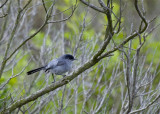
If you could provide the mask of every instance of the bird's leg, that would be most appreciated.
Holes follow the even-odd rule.
[[[54,81],[52,83],[56,82],[55,81],[54,74],[52,74],[53,79]]]

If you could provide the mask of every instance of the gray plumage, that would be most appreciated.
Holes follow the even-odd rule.
[[[45,66],[43,66],[39,68],[37,68],[27,72],[28,75],[30,75],[39,71],[44,70],[46,72],[51,72],[53,74],[58,75],[62,75],[67,72],[71,70],[72,68],[72,63],[75,59],[76,60],[73,56],[69,54],[66,54],[56,59],[54,59]]]

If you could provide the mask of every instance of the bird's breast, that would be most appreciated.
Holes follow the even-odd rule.
[[[54,68],[50,70],[50,72],[57,75],[61,75],[71,70],[71,66],[65,65],[61,65],[63,66],[57,66]]]

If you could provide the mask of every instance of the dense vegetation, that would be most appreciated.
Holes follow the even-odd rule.
[[[160,74],[159,75],[160,68],[159,64],[160,60],[159,26],[160,20],[159,16],[160,12],[158,9],[160,4],[160,1],[152,0],[134,0],[130,1],[124,0],[100,0],[96,1],[92,0],[88,2],[88,0],[64,0],[60,1],[56,0],[18,0],[14,1],[6,0],[2,0],[0,3],[0,85],[0,113],[7,113],[43,113],[47,114],[54,113],[73,113],[77,114],[82,113],[115,113],[132,113],[141,112],[150,114],[151,113],[159,113],[159,108],[160,88],[159,84]],[[53,80],[51,74],[46,74],[43,71],[29,76],[25,73],[32,69],[46,64],[51,60],[66,53],[74,54],[79,61],[74,61],[73,72],[68,74],[64,79],[62,76],[55,76],[57,82],[52,84]]]

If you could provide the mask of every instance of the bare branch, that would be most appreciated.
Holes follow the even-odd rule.
[[[90,3],[85,1],[86,0],[80,0],[82,3],[86,5],[99,12],[104,13],[106,12],[100,8],[96,7],[95,5],[91,4]]]
[[[154,104],[160,97],[160,95],[158,95],[155,99],[146,106],[143,108],[130,112],[129,114],[132,114],[140,112],[145,110]]]
[[[52,23],[58,23],[63,22],[71,18],[73,14],[77,7],[76,6],[76,5],[72,7],[72,12],[69,17],[68,17],[64,19],[53,21],[48,21],[47,24]]]
[[[135,8],[138,14],[144,23],[145,25],[142,30],[141,28],[139,32],[141,33],[145,31],[148,26],[148,23],[145,17],[143,16],[138,7],[138,0],[135,0]]]
[[[46,8],[44,0],[42,0],[43,6],[46,13],[47,13],[47,8]]]
[[[0,6],[1,9],[8,1],[9,0],[7,0]]]

